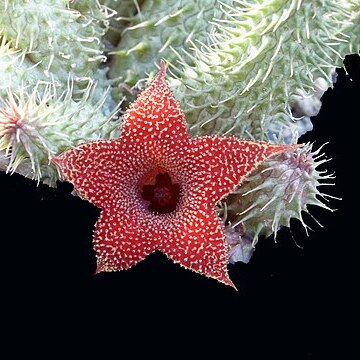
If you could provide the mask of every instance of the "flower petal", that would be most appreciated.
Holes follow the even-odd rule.
[[[126,270],[136,264],[150,254],[155,250],[155,243],[152,239],[150,234],[138,227],[135,223],[137,219],[128,215],[125,210],[117,206],[111,209],[103,210],[95,226],[94,239],[94,246],[97,258],[97,272]]]
[[[257,142],[241,140],[234,137],[217,137],[203,136],[191,140],[192,151],[190,163],[184,162],[184,166],[183,171],[189,182],[191,182],[193,191],[198,191],[201,196],[211,202],[217,202],[227,195],[233,190],[259,165],[264,161],[272,156],[281,152],[292,150],[299,145],[275,145],[268,143]]]
[[[214,208],[205,205],[198,209],[195,215],[190,217],[188,212],[181,219],[181,224],[177,227],[173,226],[173,231],[171,238],[163,239],[157,247],[176,263],[178,263],[184,267],[206,276],[217,280],[236,289],[228,275],[227,266],[228,259],[227,250],[224,240],[224,235],[222,229],[221,222]],[[180,232],[175,233],[176,229]]]
[[[161,63],[161,68],[159,72],[147,88],[140,94],[135,102],[131,104],[129,108],[124,115],[122,127],[122,138],[135,144],[142,144],[151,152],[155,153],[160,156],[174,152],[182,147],[190,141],[189,136],[187,132],[185,118],[178,102],[174,97],[165,80],[165,64]]]
[[[88,143],[69,150],[56,157],[51,160],[59,167],[64,178],[68,181],[72,183],[77,191],[81,196],[100,208],[106,208],[112,206],[114,199],[128,198],[133,194],[134,186],[143,172],[152,166],[153,158],[144,155],[140,146],[135,149],[129,148],[129,144],[121,140],[111,140],[107,141],[97,141]]]

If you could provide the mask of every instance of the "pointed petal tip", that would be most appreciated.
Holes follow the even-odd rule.
[[[234,289],[234,290],[238,292],[238,290],[237,288],[230,278],[227,269],[226,271],[222,271],[222,272],[215,275],[216,274],[203,274],[201,275],[205,275],[208,277],[218,281],[219,282]]]
[[[281,153],[290,153],[294,152],[298,149],[304,146],[302,145],[304,144],[275,144],[269,143],[264,145],[267,149],[266,148],[267,157],[271,157]]]
[[[221,282],[226,285],[231,287],[236,291],[238,292],[238,290],[236,286],[234,284],[230,279],[228,276],[224,279],[221,280],[217,279]]]
[[[164,59],[161,59],[160,64],[160,69],[159,73],[163,75],[164,77],[166,73],[166,63]]]
[[[104,265],[104,264],[101,263],[97,263],[96,268],[94,275],[97,275],[103,272],[106,272],[107,271]]]
[[[165,84],[166,70],[166,64],[164,59],[161,59],[160,64],[160,69],[155,77],[154,81],[158,86],[163,84],[164,82]]]
[[[54,165],[60,169],[62,168],[63,162],[61,158],[61,156],[54,156],[50,158],[50,163],[54,164]]]
[[[50,162],[55,163],[53,164],[57,165],[61,162],[60,161],[59,157],[55,156],[54,156],[50,158]]]
[[[293,150],[296,150],[305,146],[307,144],[301,143],[299,144],[288,144],[288,147]]]
[[[295,150],[304,146],[304,144],[295,144],[289,143],[291,144],[280,144],[276,145],[276,146],[285,150]]]
[[[61,154],[61,155],[51,157],[50,160],[51,163],[55,165],[58,169],[62,171],[66,162]]]

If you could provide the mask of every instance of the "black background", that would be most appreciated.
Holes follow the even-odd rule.
[[[244,359],[255,358],[326,359],[330,354],[346,360],[354,344],[355,332],[350,328],[358,323],[355,296],[359,281],[358,252],[358,153],[359,138],[360,64],[359,56],[353,55],[344,59],[349,75],[342,69],[338,70],[338,78],[334,88],[325,93],[320,114],[313,119],[314,131],[304,136],[301,141],[315,141],[315,148],[326,142],[330,143],[323,149],[333,160],[325,166],[336,173],[336,185],[322,190],[344,200],[330,202],[329,206],[338,210],[332,213],[319,208],[312,209],[312,214],[325,226],[321,229],[309,216],[304,219],[314,230],[308,238],[300,224],[294,221],[291,233],[284,229],[280,232],[276,243],[271,239],[260,241],[249,265],[239,264],[229,267],[230,275],[239,291],[176,266],[162,254],[155,253],[133,268],[122,272],[93,275],[95,268],[95,257],[92,247],[92,231],[100,211],[90,204],[70,194],[72,186],[66,183],[59,184],[58,189],[52,189],[17,175],[0,174],[1,228],[1,324],[15,355],[20,350],[42,352],[49,345],[51,353],[60,351],[70,339],[86,348],[94,349],[102,336],[108,344],[102,349],[115,348],[120,359],[127,348],[135,354],[155,352],[159,354],[169,347],[168,357],[183,355],[186,359],[220,346],[223,355]]]

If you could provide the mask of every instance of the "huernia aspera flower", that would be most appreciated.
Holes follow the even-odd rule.
[[[234,286],[227,273],[228,253],[229,249],[224,237],[224,226],[216,211],[215,205],[239,185],[246,176],[265,160],[274,155],[286,151],[292,151],[296,145],[276,145],[251,141],[243,141],[235,137],[204,136],[189,138],[183,113],[165,81],[165,66],[163,62],[160,71],[151,83],[130,107],[125,114],[120,138],[106,141],[96,141],[81,145],[53,158],[53,162],[59,167],[64,178],[73,184],[80,196],[102,209],[94,234],[94,244],[97,256],[97,272],[128,269],[156,250],[163,252],[176,263],[228,285]]]

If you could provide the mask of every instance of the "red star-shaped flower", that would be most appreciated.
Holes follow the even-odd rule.
[[[74,184],[75,188],[82,197],[102,209],[94,234],[94,244],[97,256],[97,272],[128,269],[156,250],[160,250],[176,263],[234,287],[227,273],[228,254],[224,239],[223,226],[216,212],[215,204],[231,192],[251,172],[263,161],[280,152],[291,149],[291,146],[243,141],[233,137],[204,136],[191,139],[188,135],[183,113],[165,81],[165,66],[162,62],[161,69],[150,85],[145,89],[127,111],[124,117],[121,137],[115,140],[90,142],[72,149],[51,160],[59,167],[64,178]]]

